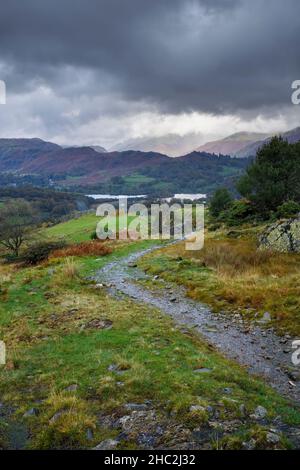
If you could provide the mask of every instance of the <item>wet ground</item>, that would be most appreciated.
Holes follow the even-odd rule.
[[[299,379],[300,367],[293,366],[291,357],[293,352],[292,345],[293,339],[287,335],[286,337],[280,337],[275,334],[272,328],[262,327],[256,324],[245,323],[240,315],[231,315],[224,313],[213,313],[208,306],[187,298],[184,288],[165,283],[161,280],[160,288],[147,289],[137,282],[144,279],[151,279],[147,275],[137,268],[135,264],[137,260],[155,248],[151,248],[131,255],[127,257],[108,264],[96,273],[94,280],[107,286],[113,295],[126,295],[138,302],[145,303],[158,308],[166,314],[172,317],[177,324],[182,325],[183,332],[185,327],[190,327],[197,331],[211,344],[228,357],[235,360],[248,369],[249,373],[257,374],[263,377],[266,382],[280,393],[296,402],[300,403],[300,383]]]

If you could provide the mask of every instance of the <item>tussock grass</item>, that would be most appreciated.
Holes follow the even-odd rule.
[[[62,270],[62,276],[67,279],[73,279],[77,277],[79,273],[79,270],[78,265],[75,261],[73,257],[71,258],[67,258],[64,263]]]
[[[260,250],[252,237],[232,239],[222,237],[218,239],[207,235],[204,249],[197,252],[185,250],[184,244],[170,246],[159,252],[155,252],[145,257],[141,264],[144,269],[153,274],[157,274],[169,280],[186,286],[191,297],[207,303],[217,310],[224,309],[236,312],[237,309],[250,317],[257,313],[262,314],[267,311],[271,314],[274,326],[280,331],[288,331],[296,335],[300,335],[300,254],[287,254]]]

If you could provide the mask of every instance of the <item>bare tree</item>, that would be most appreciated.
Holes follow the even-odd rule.
[[[0,209],[0,244],[4,246],[16,256],[18,256],[20,248],[34,227],[35,218],[33,209],[29,203],[25,201],[16,199],[8,202]]]

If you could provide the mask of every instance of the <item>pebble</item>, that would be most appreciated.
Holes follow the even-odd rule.
[[[111,439],[107,439],[103,441],[95,447],[94,446],[93,450],[115,450],[119,443],[117,440]]]

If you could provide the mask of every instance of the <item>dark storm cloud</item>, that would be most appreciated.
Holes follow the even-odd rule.
[[[3,73],[11,90],[22,93],[35,87],[41,83],[47,83],[59,94],[66,96],[108,94],[117,93],[126,100],[152,103],[164,112],[178,112],[194,110],[220,113],[250,111],[289,103],[291,82],[300,77],[300,55],[298,43],[300,34],[300,4],[298,0],[173,0],[25,0],[2,0],[0,8],[0,61],[7,66]],[[69,70],[74,70],[74,81]]]

